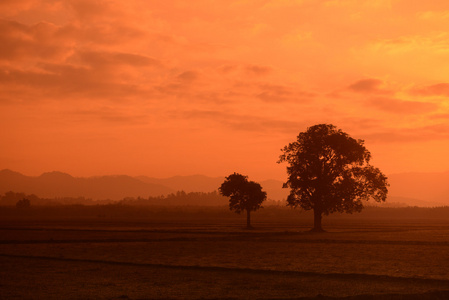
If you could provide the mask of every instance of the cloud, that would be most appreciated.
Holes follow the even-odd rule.
[[[129,82],[118,79],[98,69],[93,71],[87,67],[75,66],[67,64],[40,64],[41,70],[37,71],[7,70],[0,72],[0,86],[8,88],[16,88],[16,97],[34,95],[33,101],[38,101],[44,99],[54,99],[59,101],[81,97],[99,100],[100,99],[109,99],[111,100],[122,97],[126,98],[145,92],[137,85],[131,81]]]
[[[369,79],[365,79],[359,80],[352,84],[348,86],[348,89],[353,92],[371,94],[375,93],[376,94],[387,94],[392,92],[382,88],[384,84],[382,80],[371,78],[367,78]]]
[[[68,59],[73,61],[77,60],[93,69],[100,67],[115,67],[122,65],[128,65],[137,68],[148,66],[159,67],[163,65],[160,61],[146,56],[129,53],[116,52],[96,51],[80,51],[71,58]]]
[[[150,42],[161,38],[157,36],[149,37],[145,31],[120,23],[115,23],[111,21],[111,23],[105,23],[100,25],[95,23],[89,26],[82,24],[71,25],[72,33],[75,37],[77,43],[83,45],[83,44],[100,45],[107,46],[105,45],[117,46],[121,48],[127,48],[124,46],[120,47],[120,45],[131,45],[140,41],[138,39],[148,39]]]
[[[1,1],[0,2],[0,11],[4,14],[8,14],[13,15],[20,11],[26,10],[32,7],[35,1],[31,0],[3,0]]]
[[[0,20],[0,55],[0,60],[9,61],[23,61],[29,59],[35,62],[46,61],[64,60],[75,53],[87,60],[90,56],[94,56],[97,52],[97,57],[101,56],[104,60],[108,54],[108,50],[92,50],[96,44],[126,42],[127,39],[133,38],[130,32],[122,32],[127,30],[119,25],[113,28],[105,27],[98,31],[91,28],[83,28],[70,24],[59,26],[46,22],[40,22],[34,25],[29,26],[18,22],[5,20]],[[121,61],[135,62],[135,65],[151,63],[148,57],[146,62],[137,55],[127,54],[123,51],[115,53],[109,58]],[[113,34],[110,30],[114,30]]]
[[[445,10],[441,11],[422,11],[417,13],[418,18],[421,19],[428,21],[433,21],[433,22],[437,21],[438,22],[445,21],[449,19],[449,12],[448,10]]]
[[[334,117],[334,119],[331,123],[339,124],[343,127],[348,128],[353,128],[357,130],[353,130],[359,134],[360,134],[368,130],[374,130],[380,126],[381,126],[381,122],[379,119],[367,117],[349,117],[345,116],[347,117]]]
[[[131,97],[142,93],[140,74],[144,72],[149,76],[153,75],[155,67],[159,69],[164,66],[159,60],[143,55],[124,51],[104,50],[96,50],[95,44],[89,44],[87,48],[81,46],[85,41],[80,28],[71,24],[60,26],[46,22],[40,22],[34,25],[26,25],[14,21],[0,20],[0,50],[0,62],[2,63],[0,87],[15,97],[22,100],[31,99],[36,100],[53,98],[58,99],[70,99],[76,97],[103,98]]]
[[[185,111],[173,111],[169,114],[173,117],[184,120],[205,120],[211,122],[218,123],[233,130],[242,131],[258,132],[261,134],[272,132],[278,132],[287,133],[296,132],[300,128],[304,128],[306,125],[306,121],[291,121],[275,119],[267,117],[256,116],[215,110],[187,110]]]
[[[257,87],[262,91],[256,94],[256,97],[261,100],[268,103],[289,102],[291,101],[296,102],[303,102],[310,101],[311,98],[315,97],[315,94],[313,93],[295,90],[287,86],[282,85],[268,84],[261,84]]]
[[[425,142],[435,140],[449,140],[449,125],[445,124],[436,124],[427,126],[412,128],[391,128],[376,132],[365,135],[366,140],[369,140],[375,142],[392,143],[415,142]]]
[[[382,83],[382,81],[377,79],[364,79],[356,82],[347,87],[351,90],[358,92],[371,92],[377,90]]]
[[[223,65],[219,67],[218,67],[217,71],[221,74],[228,74],[233,72],[238,69],[236,65],[232,65],[226,64],[227,65]]]
[[[28,26],[17,22],[4,20],[0,20],[0,44],[3,44],[0,48],[0,60],[13,60],[31,58],[49,60],[63,57],[69,51],[67,48],[67,44],[62,33],[62,28],[50,23],[42,22],[32,26]]]
[[[420,88],[416,88],[411,91],[412,94],[423,96],[449,96],[449,83],[438,83],[440,84],[436,84],[427,86]]]
[[[197,79],[199,76],[198,72],[192,71],[186,71],[181,73],[177,76],[177,80],[178,79],[184,82],[191,82]]]
[[[253,65],[247,65],[245,69],[247,73],[254,75],[266,75],[270,73],[271,72],[271,68],[263,66]]]
[[[356,6],[360,8],[361,7],[365,7],[370,9],[377,8],[390,8],[391,6],[391,1],[389,0],[366,0],[362,1],[358,0],[328,0],[324,2],[325,7],[326,6],[333,7],[344,7],[346,6],[351,7]]]
[[[449,120],[449,113],[443,113],[439,114],[435,114],[428,117],[431,119],[437,119],[435,120],[441,119],[445,119]]]
[[[79,0],[72,0],[67,3],[73,10],[76,14],[79,19],[84,21],[94,19],[102,18],[106,16],[111,16],[111,14],[117,14],[118,11],[112,8],[112,3],[107,1],[101,1]]]
[[[202,92],[198,86],[197,81],[201,79],[198,71],[191,70],[187,70],[176,74],[166,73],[163,80],[157,83],[153,88],[155,91],[159,93],[159,98],[173,97],[191,99],[192,101],[197,100],[194,96],[196,94],[201,94]]]
[[[142,124],[146,123],[147,116],[143,114],[138,114],[130,112],[127,108],[122,108],[107,106],[100,106],[100,107],[89,109],[77,109],[70,111],[65,112],[68,118],[72,121],[82,123],[88,122],[92,120],[97,120],[111,124],[124,125]]]
[[[377,40],[369,45],[369,48],[377,53],[384,53],[384,54],[400,56],[407,59],[410,57],[406,54],[418,55],[422,55],[426,54],[434,56],[437,54],[446,54],[449,50],[448,42],[449,38],[449,34],[443,30],[420,35],[405,35],[390,39]]]
[[[434,103],[423,102],[411,101],[406,101],[398,99],[392,98],[378,97],[376,98],[372,98],[368,100],[367,104],[371,106],[375,107],[383,111],[398,114],[423,114],[428,113],[434,111],[438,109],[438,105]]]
[[[291,96],[293,95],[293,91],[291,89],[281,85],[266,84],[260,86],[261,92],[256,95],[260,100],[267,102],[284,102],[289,101]]]
[[[251,77],[255,76],[259,77],[260,76],[264,76],[270,74],[274,70],[270,67],[262,65],[248,64],[235,65],[231,64],[225,64],[227,65],[222,65],[217,68],[217,71],[222,74],[231,74],[235,76],[237,74],[241,76],[246,77],[251,76]]]

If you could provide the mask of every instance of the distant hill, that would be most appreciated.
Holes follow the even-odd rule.
[[[209,192],[216,191],[224,180],[224,177],[210,177],[202,175],[182,176],[176,176],[168,178],[155,178],[143,176],[133,177],[123,175],[115,176],[103,176],[84,178],[77,178],[65,173],[57,172],[45,173],[37,177],[26,176],[10,170],[1,170],[0,175],[0,195],[10,191],[26,193],[50,198],[61,197],[84,197],[99,200],[109,199],[114,200],[120,200],[126,197],[144,197],[166,195],[177,191],[194,192]],[[385,206],[434,206],[449,205],[449,172],[442,173],[413,173],[393,174],[388,176],[390,184],[389,197]],[[278,180],[266,180],[259,182],[268,195],[268,199],[275,200],[285,200],[290,190],[282,188],[283,182]]]
[[[388,179],[390,183],[389,193],[389,197],[398,197],[415,199],[424,203],[424,205],[416,205],[420,206],[449,205],[449,172],[422,173],[413,172],[409,173],[401,173],[388,175]]]
[[[218,190],[218,188],[224,180],[224,177],[209,177],[202,175],[193,175],[189,176],[177,176],[166,178],[156,178],[144,176],[135,177],[144,182],[152,184],[162,185],[176,191],[185,191],[186,193],[193,192],[210,192]]]
[[[75,178],[68,174],[59,172],[51,172],[45,173],[37,177],[26,176],[10,170],[2,170],[0,173],[0,193],[5,193],[9,191],[20,192],[28,194],[35,194],[41,197],[53,198],[60,197],[84,197],[99,200],[104,199],[119,200],[125,197],[143,197],[165,195],[175,191],[165,186],[155,184],[147,183],[132,177],[123,175],[117,176],[104,176],[84,178]]]

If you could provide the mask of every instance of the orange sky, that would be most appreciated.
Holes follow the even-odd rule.
[[[285,165],[276,164],[281,148],[310,126],[320,123],[332,123],[356,138],[362,138],[373,155],[373,164],[388,174],[411,171],[449,171],[449,2],[445,0],[321,0],[254,0],[178,1],[2,0],[0,6],[0,169],[7,168],[29,175],[56,170],[79,176],[122,174],[160,177],[197,174],[224,176],[236,171],[249,175],[252,180],[285,179]]]

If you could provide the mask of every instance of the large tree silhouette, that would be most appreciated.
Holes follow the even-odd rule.
[[[266,192],[262,191],[260,184],[253,181],[248,181],[248,177],[238,173],[234,173],[225,178],[226,179],[219,188],[219,191],[223,196],[230,197],[229,204],[230,209],[240,214],[241,212],[246,210],[247,214],[247,228],[252,228],[250,218],[251,211],[255,211],[262,207],[261,204],[266,198]]]
[[[288,179],[283,188],[291,188],[286,205],[314,211],[314,224],[313,231],[322,231],[322,214],[326,215],[336,212],[344,212],[348,213],[359,212],[363,209],[362,201],[371,198],[378,202],[385,201],[388,191],[387,177],[377,168],[370,165],[371,153],[365,148],[363,140],[356,140],[344,132],[332,125],[320,124],[308,128],[305,132],[299,134],[296,141],[289,144],[283,148],[278,163],[287,162]]]

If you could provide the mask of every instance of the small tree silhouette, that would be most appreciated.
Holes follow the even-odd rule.
[[[250,216],[251,211],[255,211],[262,207],[261,204],[266,198],[266,192],[262,191],[260,184],[253,181],[248,181],[248,177],[237,173],[233,173],[227,177],[218,190],[223,196],[230,197],[229,204],[230,210],[234,211],[239,214],[246,209],[247,215],[247,227],[248,229],[252,228]]]
[[[31,205],[30,200],[23,198],[25,199],[20,200],[16,203],[16,207],[19,208],[29,208]]]

